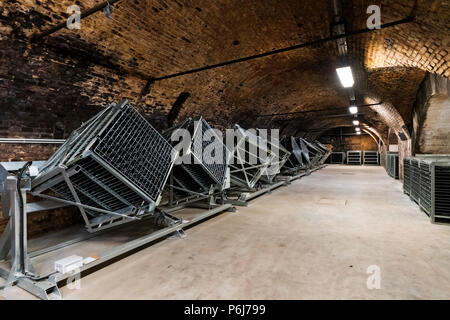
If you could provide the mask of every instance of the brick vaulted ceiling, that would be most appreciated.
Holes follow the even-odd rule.
[[[110,77],[116,80],[114,88],[105,88],[93,77],[74,77],[72,95],[87,96],[90,104],[102,104],[125,97],[155,121],[168,115],[181,92],[190,93],[177,118],[202,115],[209,121],[219,127],[227,127],[236,122],[246,126],[283,127],[288,134],[347,125],[350,119],[338,115],[345,113],[349,102],[347,93],[340,85],[335,72],[339,53],[333,41],[271,56],[156,82],[148,86],[148,79],[328,37],[332,18],[331,1],[271,0],[122,0],[115,4],[111,20],[98,12],[82,20],[80,30],[64,29],[50,35],[41,41],[24,47],[30,64],[34,63],[41,68],[39,53],[47,50],[62,53],[74,59],[85,60],[94,76],[106,67],[110,72]],[[356,82],[355,92],[359,103],[384,102],[381,106],[365,109],[362,116],[367,123],[382,130],[411,123],[411,112],[418,88],[427,71],[450,77],[450,1],[436,0],[376,1],[342,0],[343,16],[349,31],[365,28],[367,7],[372,4],[380,5],[382,24],[414,15],[414,22],[348,38],[348,55],[355,72]],[[67,19],[66,7],[76,4],[84,11],[102,2],[91,0],[70,1],[62,0],[10,0],[0,3],[0,23],[1,41],[11,46],[18,42],[26,42],[33,36]],[[256,115],[302,111],[294,115],[262,117]],[[324,110],[319,112],[303,111]]]

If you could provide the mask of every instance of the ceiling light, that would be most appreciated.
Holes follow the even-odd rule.
[[[358,108],[355,106],[350,106],[349,109],[350,113],[353,114],[357,114],[358,112]]]
[[[359,131],[355,133],[358,135],[361,135],[361,132]]]
[[[359,129],[361,128],[357,127],[354,129],[358,132],[361,130]]]
[[[337,68],[336,70],[339,78],[344,88],[348,88],[353,86],[354,82],[354,80],[352,74],[351,68],[349,66],[347,67]]]
[[[358,120],[353,120],[353,125],[358,126],[360,123]]]

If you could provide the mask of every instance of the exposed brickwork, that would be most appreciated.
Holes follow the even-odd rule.
[[[320,139],[321,142],[331,144],[333,147],[333,151],[340,152],[345,152],[353,150],[370,151],[378,151],[378,146],[375,140],[371,136],[367,135],[361,135],[359,136],[344,136],[341,138],[338,136],[322,136]]]
[[[27,216],[28,236],[33,237],[46,232],[61,230],[70,226],[77,224],[83,224],[83,220],[81,215],[77,208],[73,207],[68,207],[52,210],[33,213]],[[0,218],[0,234],[7,225],[9,219]],[[0,215],[2,213],[0,207]]]
[[[425,79],[422,84],[418,93],[413,113],[414,121],[414,133],[413,137],[414,153],[450,154],[450,81],[445,78],[433,75],[429,75]]]
[[[28,161],[47,160],[57,149],[58,145],[52,144],[0,144],[0,162],[15,161]]]

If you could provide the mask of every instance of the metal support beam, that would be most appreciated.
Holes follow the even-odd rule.
[[[340,107],[336,108],[332,107],[323,109],[310,110],[300,111],[281,113],[268,114],[264,114],[256,115],[256,117],[270,117],[287,115],[300,114],[311,113],[320,112],[324,112],[334,110],[338,111],[339,110],[348,110],[348,106],[344,107]],[[359,108],[369,107],[379,105],[383,103],[383,101],[381,101],[377,103],[365,104],[355,105]]]
[[[13,285],[23,278],[34,277],[34,269],[28,256],[27,235],[26,200],[26,189],[20,189],[21,194],[19,194],[18,185],[18,178],[14,176],[8,176],[6,182],[6,195],[9,199],[8,203],[9,205],[8,212],[4,213],[10,217],[6,232],[1,242],[2,246],[1,251],[3,260],[10,252],[11,268],[7,274],[4,274],[6,281],[6,286]],[[9,241],[4,237],[9,237]]]
[[[0,143],[17,144],[62,144],[66,141],[63,139],[42,139],[22,138],[0,138]]]

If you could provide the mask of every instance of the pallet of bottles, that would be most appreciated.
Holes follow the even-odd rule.
[[[362,152],[359,150],[354,150],[350,151],[347,151],[347,164],[352,165],[361,165],[362,163]]]
[[[430,217],[431,222],[435,222],[450,223],[450,156],[446,155],[418,155],[414,157],[409,157],[404,159],[404,178],[403,189],[405,193],[409,195],[411,200],[417,203],[422,210]]]

